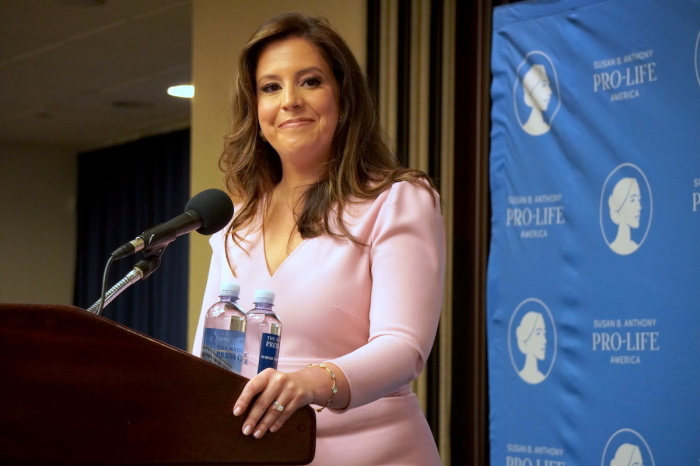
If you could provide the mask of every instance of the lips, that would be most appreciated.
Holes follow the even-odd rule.
[[[277,127],[281,128],[285,128],[302,126],[307,124],[313,122],[313,119],[307,118],[296,118],[294,119],[290,119],[283,122]]]

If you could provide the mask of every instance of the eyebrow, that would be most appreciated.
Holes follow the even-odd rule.
[[[325,76],[326,74],[322,69],[316,66],[312,66],[299,70],[295,73],[295,77],[301,75],[311,72],[316,72],[321,74]],[[272,73],[261,76],[257,81],[256,81],[259,85],[261,81],[269,79],[279,79],[279,76],[273,73]]]

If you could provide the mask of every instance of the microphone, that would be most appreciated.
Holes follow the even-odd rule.
[[[148,229],[131,241],[122,245],[111,254],[114,260],[124,258],[142,250],[148,253],[164,248],[178,237],[194,230],[204,235],[210,235],[217,232],[226,226],[232,218],[234,208],[231,200],[226,193],[218,189],[208,189],[192,197],[185,206],[185,212],[166,222]]]

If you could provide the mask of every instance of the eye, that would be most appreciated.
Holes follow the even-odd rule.
[[[317,77],[310,77],[303,80],[302,85],[308,87],[313,88],[317,87],[322,84],[321,83],[321,79]]]
[[[281,87],[279,84],[272,82],[273,83],[268,83],[262,86],[261,86],[260,90],[264,93],[273,93],[281,89]]]

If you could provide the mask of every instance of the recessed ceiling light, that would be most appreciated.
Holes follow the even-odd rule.
[[[194,94],[194,85],[175,85],[177,86],[172,86],[168,88],[167,93],[172,96],[184,98],[193,98]]]

